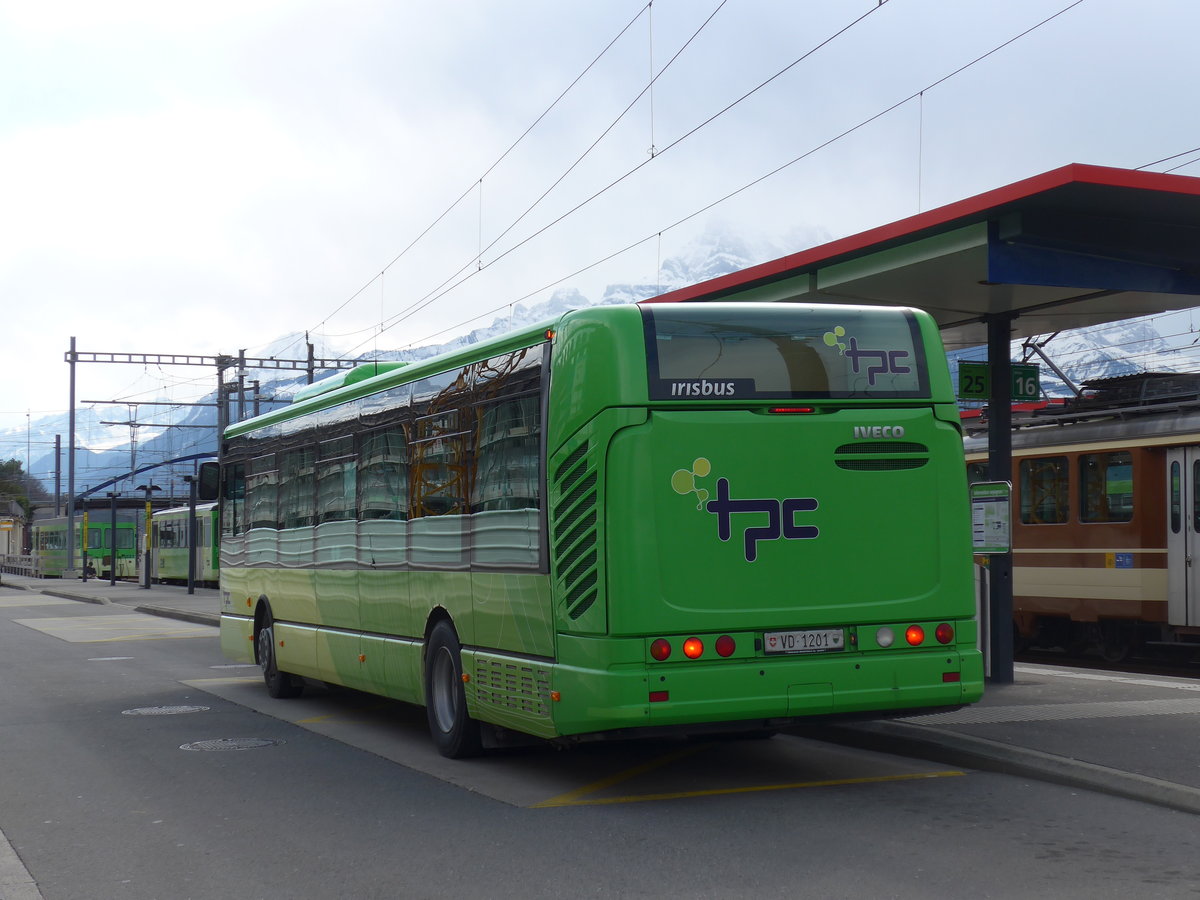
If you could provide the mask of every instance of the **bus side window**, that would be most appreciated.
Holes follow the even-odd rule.
[[[236,535],[245,530],[245,464],[237,463],[226,468],[223,490],[222,517],[222,534],[227,535]]]

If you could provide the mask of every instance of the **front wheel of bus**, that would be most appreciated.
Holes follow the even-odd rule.
[[[481,750],[481,738],[479,724],[468,716],[462,674],[461,647],[453,627],[448,621],[441,621],[436,624],[431,632],[427,646],[425,664],[425,699],[430,732],[435,744],[442,755],[451,758],[462,758],[478,755]]]
[[[256,644],[258,660],[269,695],[274,698],[284,699],[299,696],[303,689],[303,681],[295,676],[279,671],[274,650],[273,618],[268,608],[265,613],[262,625],[257,635]]]

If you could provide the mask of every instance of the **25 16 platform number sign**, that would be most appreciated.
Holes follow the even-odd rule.
[[[990,400],[990,371],[987,363],[962,361],[958,367],[958,394],[960,399],[979,400]],[[1037,400],[1040,395],[1040,371],[1038,365],[1012,363],[1011,368],[1011,390],[1010,397],[1012,401],[1028,402]]]

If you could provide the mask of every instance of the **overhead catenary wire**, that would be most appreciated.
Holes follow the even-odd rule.
[[[742,193],[874,122],[975,66],[1085,2],[1085,0],[1074,0],[1055,12],[955,69],[891,105],[777,167],[649,235],[606,257],[604,261],[641,244],[658,234],[670,231]],[[653,160],[644,160],[549,223],[452,284],[450,280],[462,273],[465,266],[420,300],[380,324],[378,334],[386,331],[445,296],[462,284],[514,252],[630,177]],[[863,14],[740,97],[677,138],[657,153],[654,159],[659,159],[668,151],[710,124],[821,48],[882,7],[882,3]],[[362,343],[343,354],[343,358],[361,347]],[[599,261],[581,270],[594,267]]]
[[[492,164],[476,179],[437,217],[383,267],[382,272],[393,266],[411,250],[477,188],[512,152],[557,106],[612,48],[651,6],[651,0],[640,8],[637,12],[550,104]],[[309,331],[316,332],[320,327],[365,291],[380,277],[376,274]]]
[[[382,333],[429,305],[470,278],[517,250],[620,184],[649,164],[697,133],[745,101],[880,9],[883,4],[878,4],[809,49],[791,62],[691,129],[564,213],[484,264],[474,257],[426,295],[379,324],[377,333]],[[726,0],[722,1],[692,35],[594,142],[552,185],[485,248],[484,252],[492,248],[535,208],[594,148],[647,92],[655,80],[663,74],[706,27],[725,4]],[[476,269],[465,278],[453,281],[474,263]],[[343,358],[363,346],[365,341],[347,351]]]
[[[412,314],[424,308],[437,297],[444,295],[448,284],[452,289],[468,279],[463,278],[456,281],[463,273],[473,267],[478,272],[507,255],[547,229],[542,229],[487,263],[483,263],[482,255],[494,247],[543,202],[596,148],[638,103],[652,87],[654,82],[668,70],[711,22],[728,0],[722,0],[668,61],[633,98],[616,117],[566,169],[530,204],[494,238],[475,255],[424,296],[387,319],[382,320],[374,333],[375,337]],[[625,177],[645,166],[649,158],[627,173]],[[364,345],[363,341],[344,354],[343,358]],[[556,219],[552,226],[566,216]],[[573,210],[564,215],[570,215]]]

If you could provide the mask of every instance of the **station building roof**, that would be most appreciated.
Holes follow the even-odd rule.
[[[759,301],[838,302],[915,306],[935,316],[948,351],[987,343],[987,318],[1009,314],[1014,339],[1200,305],[1200,178],[1077,164],[1072,164],[874,229],[643,301]]]

